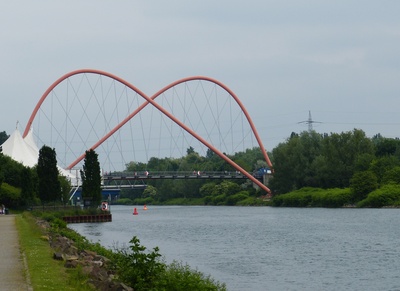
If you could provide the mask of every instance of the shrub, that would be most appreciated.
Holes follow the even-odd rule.
[[[361,172],[356,172],[353,176],[350,181],[350,187],[354,195],[355,200],[358,201],[363,199],[372,191],[378,188],[378,180],[376,175],[371,171],[365,171]]]
[[[310,188],[306,187],[289,193],[276,196],[272,199],[272,206],[295,207],[309,207],[307,206],[316,207],[341,207],[352,202],[352,193],[349,188],[343,189],[336,188],[334,189],[330,189]]]
[[[55,213],[35,211],[31,213],[46,219],[52,227],[52,231],[69,238],[75,242],[75,246],[80,250],[84,249],[93,251],[110,259],[110,267],[117,272],[118,278],[135,289],[134,290],[195,290],[211,290],[222,291],[226,290],[225,285],[213,280],[210,276],[206,276],[199,271],[190,269],[189,266],[180,264],[176,262],[168,265],[162,260],[158,247],[154,248],[153,251],[148,252],[145,247],[140,245],[140,241],[137,237],[133,237],[130,242],[130,247],[122,249],[114,249],[114,251],[105,248],[98,243],[92,243],[76,232],[66,227],[65,223],[59,219]],[[28,215],[25,211],[24,215]]]
[[[273,202],[273,206],[296,207],[305,207],[310,206],[312,199],[311,193],[317,189],[318,188],[302,188],[302,189],[292,192],[285,194],[279,195],[274,197],[272,201]]]
[[[154,201],[152,197],[147,197],[145,198],[137,198],[134,200],[134,204],[141,205],[148,204],[152,204]]]
[[[117,200],[116,204],[123,205],[132,205],[133,203],[133,201],[131,199],[127,198],[121,198]]]
[[[207,196],[205,197],[204,198],[204,203],[205,205],[209,205],[212,204],[212,196]]]
[[[220,194],[222,195],[218,195],[212,198],[212,204],[215,205],[219,205],[224,204],[226,197],[226,195],[224,194]]]
[[[344,189],[330,189],[326,192],[325,197],[325,202],[323,206],[324,207],[341,207],[347,204],[350,204],[352,200],[353,196],[351,190],[348,188]]]
[[[129,247],[130,251],[125,249],[117,251],[121,254],[118,264],[118,272],[121,279],[136,290],[157,290],[157,280],[165,270],[166,266],[160,259],[161,256],[158,251],[159,251],[158,247],[155,247],[152,252],[146,252],[146,247],[142,246],[138,238],[135,235],[130,241],[131,246]]]
[[[367,198],[361,201],[356,205],[359,207],[372,207],[379,208],[384,206],[395,205],[399,203],[400,201],[400,185],[396,184],[388,184],[370,193],[367,197]]]
[[[251,197],[247,197],[247,198],[236,203],[237,206],[271,206],[272,204],[273,203],[269,200],[265,200],[261,198]]]
[[[240,201],[245,199],[249,197],[249,193],[246,191],[242,191],[238,193],[227,197],[226,202],[227,205],[235,205]]]
[[[188,265],[184,265],[175,261],[168,266],[160,279],[160,283],[158,287],[161,290],[171,290],[177,291],[196,290],[200,291],[205,290],[222,290],[220,291],[226,290],[225,284],[217,282],[209,276],[206,276],[202,273],[196,270],[191,269]]]
[[[0,185],[0,199],[1,203],[5,205],[5,207],[16,207],[20,204],[21,190],[4,182]]]
[[[388,184],[393,183],[400,184],[400,167],[398,166],[397,166],[385,172],[382,178],[382,184]]]

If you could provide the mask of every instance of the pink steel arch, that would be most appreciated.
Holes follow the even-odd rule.
[[[184,78],[176,81],[168,85],[157,92],[153,96],[149,97],[140,90],[125,80],[117,76],[104,71],[92,69],[81,69],[70,72],[64,75],[55,81],[44,93],[35,107],[29,119],[22,137],[27,135],[32,125],[34,119],[40,107],[51,91],[59,84],[66,79],[74,75],[88,73],[99,74],[113,79],[125,85],[134,91],[146,100],[135,110],[95,144],[90,149],[95,149],[111,136],[145,107],[149,104],[151,104],[161,112],[186,131],[206,146],[232,166],[243,174],[256,184],[262,189],[269,193],[271,192],[270,189],[238,165],[196,133],[153,100],[171,88],[179,84],[190,81],[199,80],[209,81],[221,87],[231,95],[244,113],[255,136],[264,157],[269,167],[272,169],[272,164],[264,147],[260,137],[250,116],[244,106],[235,93],[222,83],[215,79],[203,76],[197,76]],[[81,156],[68,166],[68,170],[72,168],[84,158],[86,154],[82,154]]]

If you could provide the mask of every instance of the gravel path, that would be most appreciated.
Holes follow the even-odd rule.
[[[26,280],[24,262],[20,249],[18,237],[18,233],[16,228],[15,215],[0,215],[0,290],[8,291],[33,290],[29,285]]]

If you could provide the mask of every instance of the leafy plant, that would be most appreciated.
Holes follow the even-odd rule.
[[[381,187],[381,188],[374,191],[369,194],[366,199],[363,200],[358,203],[357,206],[362,207],[374,207],[378,208],[390,205],[398,205],[400,201],[400,185],[396,184],[388,184]]]
[[[136,290],[156,290],[157,280],[165,270],[166,266],[161,260],[158,247],[156,247],[150,252],[146,252],[146,247],[140,245],[140,241],[135,235],[130,241],[130,250],[124,249],[118,251],[121,256],[119,257],[118,268],[118,272],[122,280],[131,286]]]
[[[206,276],[202,273],[196,270],[191,269],[187,264],[183,264],[176,261],[167,266],[165,271],[161,276],[159,288],[163,290],[179,291],[194,290],[200,291],[205,290],[209,291],[213,290],[217,291],[218,290],[222,291],[226,290],[225,284],[217,282],[209,276]]]

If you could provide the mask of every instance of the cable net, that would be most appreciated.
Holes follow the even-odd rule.
[[[146,101],[141,95],[119,81],[104,75],[91,73],[83,73],[70,76],[53,88],[42,103],[32,124],[33,131],[38,147],[45,145],[55,148],[59,165],[66,168],[106,135]],[[249,124],[241,108],[226,90],[213,82],[205,80],[191,80],[175,85],[158,96],[155,101],[165,109],[221,152],[230,155],[256,146],[256,140]],[[100,164],[104,171],[122,171],[130,161],[146,163],[152,157],[163,158],[167,157],[176,158],[185,156],[190,147],[204,157],[209,149],[152,105],[148,104],[138,113],[95,149],[99,157]],[[75,166],[81,167],[82,161]]]

